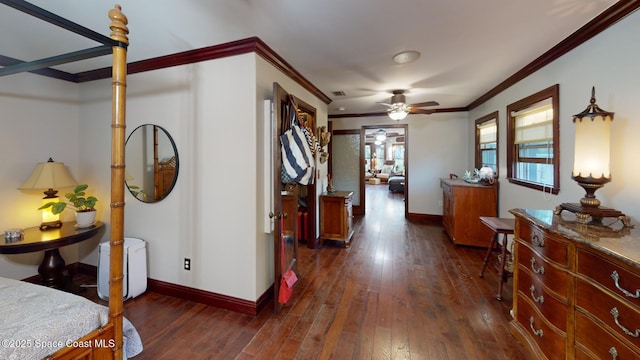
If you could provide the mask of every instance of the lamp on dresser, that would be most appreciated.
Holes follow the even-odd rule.
[[[18,189],[21,190],[44,190],[45,197],[43,199],[42,204],[59,201],[56,188],[72,187],[78,185],[63,163],[54,161],[50,157],[47,162],[39,163],[34,170],[31,175]],[[59,214],[53,214],[50,207],[42,210],[42,222],[40,226],[40,230],[44,230],[58,228],[62,227],[62,222],[60,221]]]
[[[630,226],[630,218],[617,210],[600,206],[600,202],[595,195],[595,191],[611,181],[610,164],[610,129],[615,113],[606,111],[597,106],[595,96],[595,87],[592,87],[590,103],[584,111],[573,116],[573,121],[576,126],[575,135],[575,144],[574,165],[571,177],[584,189],[586,193],[579,203],[563,203],[556,208],[556,214],[560,214],[564,209],[576,214],[578,222],[585,223],[602,224],[602,219],[609,217],[618,218],[626,226]]]

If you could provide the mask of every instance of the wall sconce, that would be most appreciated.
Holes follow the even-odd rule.
[[[583,112],[573,116],[573,121],[576,125],[574,165],[571,178],[584,188],[586,193],[579,203],[563,203],[556,208],[556,214],[560,214],[564,209],[576,214],[578,223],[602,224],[602,219],[608,217],[615,217],[622,221],[625,226],[630,226],[630,218],[617,210],[600,206],[600,202],[595,195],[595,191],[611,181],[610,166],[610,127],[615,113],[603,110],[597,106],[595,96],[595,87],[593,87],[589,106]]]
[[[47,162],[39,163],[34,170],[31,175],[18,189],[21,190],[44,190],[45,197],[43,198],[42,205],[51,202],[55,202],[59,201],[56,188],[73,187],[78,184],[71,175],[63,163],[59,162],[54,162],[50,157]],[[50,207],[42,211],[42,222],[40,226],[40,230],[44,230],[56,228],[59,228],[63,225],[59,218],[59,214],[53,214]]]

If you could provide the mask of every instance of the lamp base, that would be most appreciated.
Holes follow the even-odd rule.
[[[577,216],[577,222],[584,224],[595,224],[602,225],[602,218],[616,218],[622,222],[625,227],[630,227],[632,226],[630,217],[617,210],[610,208],[599,206],[584,206],[579,203],[563,203],[556,207],[554,214],[559,215],[564,209],[573,213]]]
[[[58,221],[47,222],[43,222],[40,226],[39,228],[41,231],[45,231],[47,230],[61,228],[63,224],[60,220],[56,220]]]

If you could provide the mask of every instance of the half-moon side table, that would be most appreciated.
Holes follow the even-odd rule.
[[[65,246],[77,243],[94,237],[105,225],[101,222],[96,222],[93,226],[86,228],[77,228],[75,222],[64,222],[62,227],[56,229],[40,230],[39,227],[31,227],[24,230],[24,235],[22,239],[17,241],[7,240],[0,240],[0,254],[17,254],[40,251],[44,251],[44,256],[42,261],[38,268],[41,283],[46,286],[64,290],[65,285],[64,272],[66,264],[59,251],[59,248]]]

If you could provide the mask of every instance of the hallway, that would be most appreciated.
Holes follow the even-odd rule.
[[[484,254],[483,249],[452,246],[440,224],[422,224],[405,221],[402,194],[389,193],[387,186],[379,185],[367,192],[367,215],[355,218],[355,234],[349,249],[342,248],[340,243],[328,242],[314,250],[300,245],[300,259],[297,272],[300,278],[290,302],[279,315],[275,317],[271,304],[255,317],[150,292],[125,303],[125,314],[137,328],[143,340],[145,350],[135,359],[434,359],[468,359],[515,360],[526,359],[522,348],[508,332],[512,294],[511,280],[505,285],[503,302],[495,299],[498,277],[495,271],[486,271],[484,280],[478,277]]]

